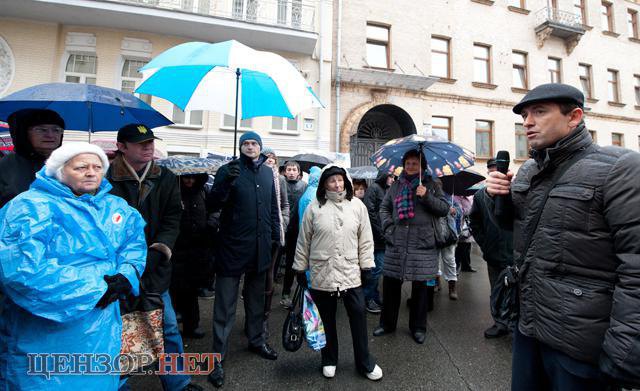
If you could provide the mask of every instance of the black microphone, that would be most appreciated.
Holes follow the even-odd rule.
[[[501,150],[503,151],[498,151],[496,158],[496,163],[497,171],[507,175],[510,161],[510,156],[508,151]],[[505,205],[507,201],[507,196],[503,195],[499,195],[495,197],[495,216],[503,216],[505,209]]]

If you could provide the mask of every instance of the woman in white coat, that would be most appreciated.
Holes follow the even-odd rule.
[[[326,336],[326,346],[321,350],[323,375],[328,378],[334,377],[338,359],[338,341],[336,327],[336,314],[338,298],[342,298],[349,318],[356,366],[357,370],[371,380],[378,380],[382,378],[382,371],[369,352],[368,345],[365,304],[362,288],[362,282],[374,266],[373,253],[374,247],[372,231],[366,207],[354,194],[352,182],[344,169],[330,164],[324,168],[320,178],[316,197],[305,211],[298,238],[293,268],[297,273],[298,283],[303,286],[307,286],[305,271],[309,268],[311,277],[311,287],[310,292],[323,322]]]

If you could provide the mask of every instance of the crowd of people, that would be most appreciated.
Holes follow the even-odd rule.
[[[249,351],[266,360],[276,360],[279,354],[269,343],[269,319],[280,271],[284,268],[280,305],[290,308],[294,283],[309,290],[324,325],[326,345],[321,351],[322,376],[333,379],[338,365],[337,306],[341,299],[349,319],[356,369],[363,377],[376,382],[384,376],[380,363],[370,352],[367,312],[380,318],[371,335],[382,338],[396,330],[402,303],[402,283],[411,282],[408,328],[415,343],[423,344],[427,338],[427,315],[434,307],[434,293],[444,287],[450,300],[459,300],[458,281],[461,272],[475,272],[470,263],[473,240],[482,251],[492,292],[501,286],[506,269],[516,269],[519,280],[519,322],[513,330],[493,305],[494,323],[483,333],[487,339],[513,334],[513,390],[606,390],[640,383],[640,225],[638,209],[640,154],[621,148],[595,146],[583,121],[584,97],[574,87],[551,83],[532,89],[512,111],[522,116],[533,156],[517,173],[498,171],[496,159],[487,160],[488,180],[471,198],[445,193],[439,179],[431,176],[425,155],[417,149],[404,153],[400,176],[381,170],[374,181],[352,180],[346,169],[332,164],[311,168],[305,181],[299,162],[290,160],[281,165],[277,153],[254,132],[244,132],[239,140],[240,157],[220,167],[208,191],[206,173],[177,176],[154,161],[154,132],[143,124],[130,124],[118,130],[116,156],[110,161],[100,148],[87,143],[62,143],[65,121],[55,112],[43,109],[19,110],[8,119],[16,152],[0,160],[0,289],[0,389],[86,389],[129,389],[127,378],[106,374],[90,377],[56,375],[48,379],[28,375],[28,353],[106,353],[114,357],[121,351],[121,314],[131,309],[124,304],[136,296],[135,306],[145,306],[146,295],[161,296],[163,352],[184,354],[183,338],[203,338],[206,334],[200,324],[199,291],[214,284],[212,351],[221,355],[207,379],[217,388],[225,384],[225,361],[240,296],[244,307],[244,333]],[[164,390],[200,390],[186,372],[159,375]],[[437,239],[442,220],[455,239],[444,243]]]

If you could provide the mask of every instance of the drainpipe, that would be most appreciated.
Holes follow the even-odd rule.
[[[324,4],[324,0],[319,0],[319,54],[319,85],[318,90],[319,96],[322,100],[323,84],[324,79],[323,64],[323,41],[325,36],[324,32],[323,13]],[[317,150],[321,150],[321,144],[322,116],[322,108],[318,108],[317,113],[316,145]]]
[[[341,34],[342,0],[338,0],[337,32],[336,57],[336,74],[335,83],[336,97],[335,120],[335,152],[340,152],[339,148],[340,144],[340,99],[341,77],[340,73],[341,59]]]

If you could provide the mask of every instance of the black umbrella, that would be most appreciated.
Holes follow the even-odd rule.
[[[457,174],[439,177],[442,183],[444,191],[450,195],[465,196],[473,195],[478,189],[468,189],[472,186],[486,179],[485,177],[473,171],[465,170],[466,171],[461,171]]]
[[[333,162],[325,157],[320,155],[307,153],[309,154],[299,154],[294,156],[286,161],[294,161],[298,162],[302,171],[308,172],[312,166],[316,166],[321,168]]]

